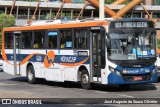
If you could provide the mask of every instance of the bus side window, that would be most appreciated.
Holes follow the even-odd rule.
[[[75,34],[74,39],[75,40],[74,43],[75,43],[74,46],[75,48],[80,49],[86,49],[88,47],[87,42],[88,40],[87,35],[87,31],[82,29],[83,30],[77,30],[79,29],[75,30]]]
[[[49,49],[56,48],[57,48],[57,31],[49,31],[48,34],[48,47]]]
[[[5,33],[5,48],[8,49],[12,49],[13,47],[13,34],[11,33]]]
[[[40,31],[42,30],[38,31],[34,31],[34,48],[43,49],[45,48],[45,31]]]
[[[32,34],[31,32],[22,32],[22,47],[23,49],[27,49],[31,48]]]
[[[60,41],[61,45],[60,48],[72,48],[73,47],[72,44],[73,46],[72,41],[72,30],[61,30],[60,33]]]

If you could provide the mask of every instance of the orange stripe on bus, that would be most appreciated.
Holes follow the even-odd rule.
[[[4,31],[16,31],[31,30],[36,30],[47,29],[51,29],[66,28],[71,28],[86,27],[97,26],[108,25],[108,22],[100,21],[96,22],[84,22],[86,23],[81,22],[66,24],[59,24],[47,25],[31,26],[19,27],[5,28],[4,27]]]
[[[35,53],[31,54],[25,58],[25,59],[20,62],[20,65],[22,65],[28,61],[36,54],[37,55],[38,54],[39,55],[43,55],[40,53]]]

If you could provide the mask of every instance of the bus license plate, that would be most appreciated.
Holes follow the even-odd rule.
[[[138,76],[140,77],[134,77],[134,79],[135,81],[140,80],[142,80],[142,77]]]

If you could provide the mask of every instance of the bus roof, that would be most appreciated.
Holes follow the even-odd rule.
[[[23,31],[32,30],[36,30],[51,29],[66,28],[75,28],[86,27],[97,26],[101,26],[108,25],[108,21],[99,20],[85,21],[84,20],[80,21],[69,21],[65,23],[64,23],[59,20],[59,21],[57,20],[55,21],[42,21],[36,22],[32,24],[29,26],[16,27],[4,28],[3,31],[5,32],[9,31],[7,32],[12,31]]]
[[[142,18],[123,18],[119,19],[118,20],[116,19],[110,20],[113,21],[121,21],[125,22],[134,21],[152,21],[150,19]]]

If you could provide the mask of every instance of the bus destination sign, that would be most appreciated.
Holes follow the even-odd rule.
[[[115,28],[144,28],[148,27],[148,23],[146,22],[115,22]]]

